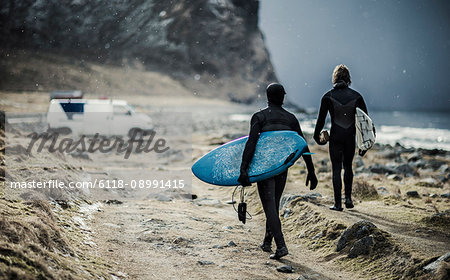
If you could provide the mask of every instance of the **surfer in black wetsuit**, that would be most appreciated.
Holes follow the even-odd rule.
[[[268,107],[254,114],[251,119],[251,126],[249,136],[243,154],[240,175],[238,181],[244,186],[250,186],[248,174],[248,168],[252,160],[260,133],[266,131],[289,130],[296,131],[300,136],[304,137],[297,118],[291,113],[282,108],[285,92],[283,85],[273,83],[268,86],[266,90],[268,102]],[[269,257],[272,259],[278,259],[288,254],[288,252],[281,229],[281,223],[279,217],[279,206],[281,197],[286,183],[287,175],[287,171],[276,176],[257,182],[258,190],[259,194],[266,217],[266,231],[264,241],[260,246],[263,251],[271,252],[271,247],[272,239],[274,239],[277,247],[276,252]],[[317,185],[318,181],[315,174],[312,159],[310,155],[302,155],[306,164],[308,172],[306,182],[306,186],[310,181],[310,190],[314,189]],[[306,152],[310,152],[307,147]]]
[[[346,208],[354,208],[351,197],[353,176],[352,163],[355,151],[355,135],[356,131],[355,124],[355,120],[356,106],[367,113],[367,108],[363,98],[357,91],[350,89],[351,79],[349,70],[346,66],[341,64],[335,67],[332,77],[333,88],[322,97],[321,104],[314,134],[315,141],[320,145],[325,145],[327,141],[321,141],[320,135],[325,123],[327,113],[330,112],[331,122],[331,127],[329,141],[329,149],[332,168],[334,194],[335,204],[330,209],[338,211],[342,211],[341,195],[342,189],[341,175],[342,165],[344,168],[345,204]],[[362,157],[364,153],[360,151]]]

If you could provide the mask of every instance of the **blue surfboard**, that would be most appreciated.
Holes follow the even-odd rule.
[[[298,158],[302,155],[307,147],[307,143],[297,132],[291,131],[270,131],[261,133],[258,140],[253,158],[248,171],[250,182],[257,182],[274,176],[283,172],[293,165]],[[240,168],[243,152],[248,136],[236,139],[214,149],[196,161],[192,167],[192,171],[195,176],[201,180],[210,184],[224,186],[234,186],[239,185],[238,178],[240,174]]]

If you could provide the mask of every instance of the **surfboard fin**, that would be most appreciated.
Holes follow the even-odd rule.
[[[296,150],[296,151],[292,153],[288,156],[284,162],[284,164],[285,164],[289,162],[294,158],[296,153],[297,153],[298,150]]]

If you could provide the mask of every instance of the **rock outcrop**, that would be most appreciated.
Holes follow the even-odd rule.
[[[276,79],[262,35],[258,27],[259,0],[202,0],[168,1],[157,0],[149,1],[138,0],[122,1],[110,1],[104,0],[94,1],[82,0],[62,1],[52,0],[48,1],[30,0],[18,1],[10,0],[5,2],[0,9],[0,48],[29,49],[45,51],[61,51],[81,59],[88,59],[120,65],[136,65],[145,69],[165,72],[180,80],[185,81],[187,86],[194,89],[199,84],[206,84],[216,90],[198,91],[203,92],[211,91],[211,95],[221,94],[232,100],[248,102],[254,101],[260,88]]]

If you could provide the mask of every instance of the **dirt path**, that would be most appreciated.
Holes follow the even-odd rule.
[[[339,267],[294,241],[288,240],[290,255],[281,261],[268,260],[268,253],[262,252],[258,246],[264,231],[263,215],[257,215],[245,225],[240,224],[232,207],[223,202],[229,199],[222,191],[204,186],[202,191],[197,188],[198,200],[179,200],[164,202],[155,200],[139,201],[130,201],[119,204],[104,205],[102,211],[98,213],[92,227],[95,233],[94,241],[97,245],[97,254],[107,260],[120,272],[116,275],[131,279],[271,279],[297,278],[301,275],[316,279],[362,279],[363,276],[344,271]],[[369,210],[361,205],[352,210],[339,213],[328,210],[326,205],[309,204],[317,212],[326,212],[327,218],[350,224],[363,219],[370,220],[382,229],[391,233],[394,239],[416,251],[428,256],[446,253],[450,248],[444,236],[425,232],[416,233],[413,226],[392,221],[366,212]],[[285,264],[292,265],[295,270],[294,274],[284,274],[276,271],[276,267]],[[228,246],[231,240],[237,246]]]
[[[312,252],[295,244],[290,244],[290,255],[281,261],[268,260],[268,254],[260,250],[258,246],[264,230],[261,214],[245,225],[238,223],[237,217],[231,206],[212,200],[208,200],[210,205],[200,205],[194,201],[182,200],[168,202],[154,201],[131,201],[116,205],[105,205],[102,212],[97,215],[93,225],[94,241],[97,245],[97,253],[132,279],[271,279],[296,278],[301,275],[307,276],[311,279],[338,279],[343,278],[354,279],[354,275],[344,272],[332,264],[321,260]],[[294,274],[284,274],[276,271],[276,267],[285,264],[292,265],[295,270]],[[212,196],[221,194],[210,190],[207,194]],[[228,245],[232,240],[236,245]]]

